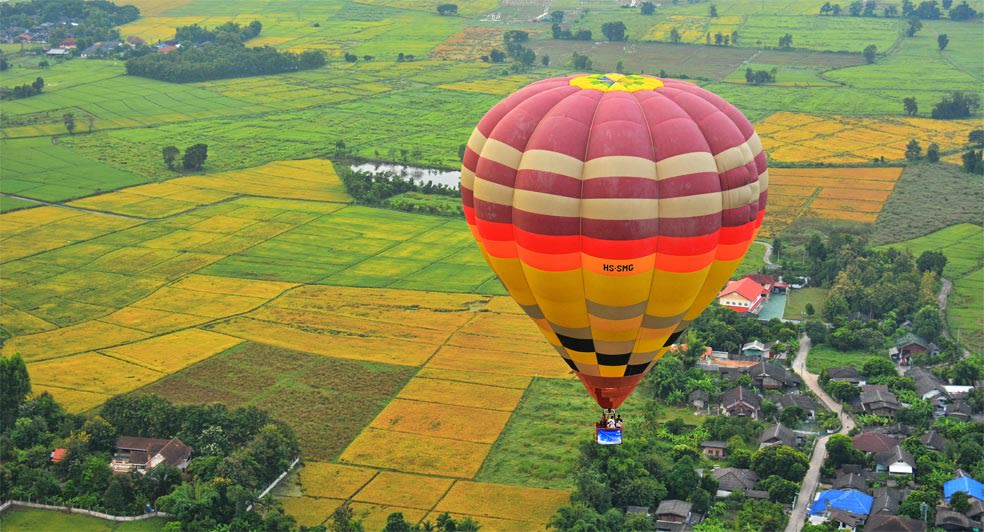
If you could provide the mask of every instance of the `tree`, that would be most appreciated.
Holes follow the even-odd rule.
[[[877,49],[876,45],[872,44],[865,47],[863,51],[863,55],[868,64],[874,64],[876,57]]]
[[[573,52],[572,60],[574,68],[578,70],[590,70],[592,65],[591,61],[588,56]]]
[[[207,151],[208,147],[203,143],[199,143],[185,148],[185,152],[182,160],[183,168],[187,170],[202,170],[208,155]]]
[[[437,10],[438,14],[442,16],[452,16],[457,15],[458,11],[458,7],[456,4],[447,3],[443,4],[437,4]]]
[[[641,14],[648,16],[653,15],[655,11],[655,6],[652,2],[646,1],[641,4]]]
[[[493,48],[489,54],[490,59],[492,63],[500,63],[504,62],[506,55],[503,51]]]
[[[949,42],[948,34],[939,34],[937,38],[938,47],[940,51],[945,50]]]
[[[919,143],[916,139],[910,139],[906,147],[905,155],[906,159],[911,160],[917,160],[921,158],[922,149]]]
[[[942,0],[942,8],[946,10],[947,10],[951,9],[952,5],[952,0]]]
[[[895,4],[890,4],[884,8],[883,14],[887,18],[893,18],[898,16],[898,8]]]
[[[759,482],[758,488],[765,490],[769,493],[769,499],[773,502],[788,504],[792,502],[799,492],[799,485],[795,482],[787,480],[777,475],[772,475],[767,478]]]
[[[670,34],[670,39],[673,44],[679,44],[681,40],[681,35],[677,28],[676,29],[675,27],[671,29]]]
[[[855,17],[860,16],[863,7],[861,1],[855,1],[850,4],[848,9],[849,15]]]
[[[626,28],[623,22],[619,21],[607,22],[602,25],[602,34],[610,41],[622,41],[626,39],[625,30]]]
[[[550,59],[549,55],[542,55],[541,58],[541,63],[544,67],[548,67],[550,63]]]
[[[913,37],[918,31],[922,29],[922,23],[917,16],[912,16],[907,20],[908,26],[906,30],[906,35],[909,37]]]
[[[797,406],[793,406],[783,410],[783,411],[780,415],[779,419],[782,424],[791,428],[796,428],[799,424],[801,422],[807,419],[809,413]]]
[[[949,16],[951,20],[956,21],[971,20],[977,17],[977,13],[975,9],[971,8],[965,0],[963,2],[949,11]]]
[[[814,316],[816,311],[814,306],[812,303],[808,302],[805,306],[805,311],[807,316]]]
[[[927,149],[926,157],[929,162],[938,162],[940,158],[939,147],[937,143],[931,143]]]
[[[980,148],[984,148],[984,129],[978,129],[971,131],[968,135],[968,144]]]
[[[962,166],[965,171],[978,174],[984,174],[984,150],[974,150],[972,149],[962,154]]]
[[[406,521],[402,512],[390,513],[387,518],[387,522],[383,530],[385,532],[411,532],[412,528],[410,524]]]
[[[968,118],[980,108],[980,95],[976,93],[968,93],[956,91],[945,97],[935,106],[931,114],[934,119]]]
[[[937,4],[936,0],[927,0],[921,2],[914,12],[916,16],[922,19],[931,20],[939,19],[942,14]]]
[[[903,102],[905,113],[910,116],[914,116],[918,110],[917,100],[913,97],[908,97],[903,99]]]
[[[949,506],[955,511],[961,513],[966,513],[970,508],[969,497],[968,493],[961,491],[957,491],[951,495]]]
[[[800,482],[805,475],[808,468],[809,459],[804,453],[785,445],[779,445],[761,448],[753,453],[751,467],[761,478],[766,478],[772,475],[777,475],[789,481]]]
[[[18,410],[31,392],[30,378],[25,363],[20,354],[15,353],[13,356],[0,358],[0,429],[6,429],[13,426],[18,414]]]
[[[718,14],[716,5],[712,4],[709,8],[709,17],[713,18],[718,17]]]
[[[556,10],[552,12],[551,11],[550,16],[552,23],[556,24],[560,24],[563,20],[565,15],[563,10]]]
[[[934,305],[928,305],[921,308],[915,315],[913,319],[913,332],[931,342],[936,341],[939,337],[943,329],[943,323],[939,313],[939,309]]]
[[[894,364],[889,358],[881,357],[868,359],[862,367],[861,374],[869,381],[879,377],[897,376]]]
[[[940,497],[936,490],[927,488],[923,490],[917,490],[910,492],[900,506],[898,510],[897,514],[914,519],[924,520],[923,507],[927,507],[927,513],[925,517],[930,522],[935,522],[935,508],[940,499]]]
[[[332,532],[362,532],[362,522],[355,518],[355,512],[349,503],[345,502],[332,512],[328,529]]]
[[[972,385],[974,381],[979,380],[984,372],[984,364],[980,357],[969,357],[958,362],[954,365],[953,372],[953,380],[956,385]]]
[[[180,152],[178,148],[174,146],[167,146],[162,149],[162,155],[165,163],[170,170],[174,170],[174,164],[180,154]]]
[[[63,122],[67,130],[70,134],[74,134],[75,126],[76,128],[75,118],[73,113],[67,113],[63,115]]]
[[[779,38],[778,44],[780,49],[789,49],[792,47],[793,37],[791,34],[788,33],[783,36]]]
[[[842,9],[840,5],[838,4],[834,4],[831,9],[831,14],[834,16],[840,16]]]
[[[854,448],[850,437],[845,434],[835,434],[829,437],[826,448],[827,456],[824,463],[835,469],[839,468],[845,464],[856,464],[860,465],[864,464],[865,456],[862,452]]]
[[[828,382],[825,389],[833,398],[843,403],[849,402],[859,397],[860,392],[858,388],[852,384],[847,382]]]

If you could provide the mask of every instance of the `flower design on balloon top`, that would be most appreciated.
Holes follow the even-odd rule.
[[[569,81],[570,85],[584,89],[612,92],[616,91],[627,92],[634,92],[642,90],[654,90],[664,86],[663,82],[658,78],[642,75],[627,75],[610,73],[608,74],[594,74],[575,77]]]

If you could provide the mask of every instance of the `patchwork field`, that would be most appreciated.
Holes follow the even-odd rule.
[[[895,186],[896,181],[902,173],[902,168],[770,168],[769,173],[769,198],[767,215],[761,233],[766,236],[779,234],[783,229],[799,217],[806,215],[829,219],[874,223]]]
[[[806,115],[798,113],[778,112],[755,125],[772,160],[779,162],[814,162],[832,164],[869,163],[874,159],[884,158],[888,161],[900,161],[905,159],[906,144],[912,139],[918,140],[924,150],[932,143],[938,144],[942,152],[961,148],[965,144],[970,131],[982,127],[982,122],[977,120],[936,120],[917,118],[874,119],[839,116]]]

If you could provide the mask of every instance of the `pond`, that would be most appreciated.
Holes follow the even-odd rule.
[[[365,163],[350,166],[353,171],[370,173],[376,175],[389,172],[408,178],[420,186],[430,181],[435,185],[443,184],[455,189],[459,188],[460,170],[448,170],[418,167],[406,165],[381,163]]]

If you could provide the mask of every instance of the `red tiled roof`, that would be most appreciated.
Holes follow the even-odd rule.
[[[732,293],[736,293],[748,300],[754,302],[760,297],[765,290],[763,286],[751,279],[747,277],[737,281],[729,281],[725,288],[718,294],[718,298],[723,297]]]
[[[54,463],[58,463],[68,454],[68,449],[64,448],[56,448],[51,454],[51,461]]]

